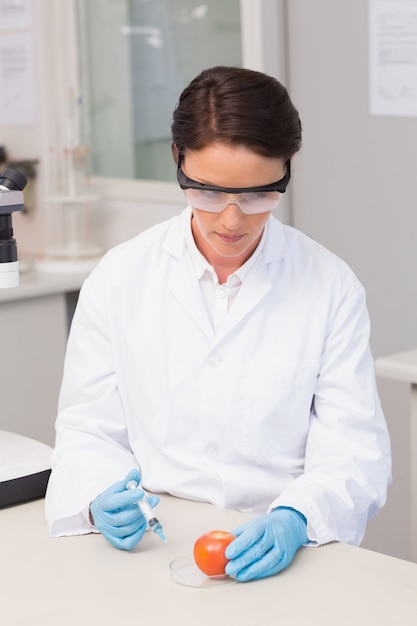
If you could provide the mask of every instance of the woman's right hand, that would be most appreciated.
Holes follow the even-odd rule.
[[[138,469],[134,469],[122,480],[112,485],[96,498],[90,505],[90,519],[92,523],[111,544],[119,549],[130,550],[142,539],[147,527],[147,523],[136,503],[146,494],[140,487],[133,489],[126,489],[127,482],[134,480],[139,486],[141,477]],[[149,499],[151,506],[155,506],[160,500],[152,495]]]

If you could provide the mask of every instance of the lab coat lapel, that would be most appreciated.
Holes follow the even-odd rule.
[[[170,269],[170,274],[168,278],[168,287],[180,305],[186,310],[190,317],[211,342],[214,338],[214,332],[206,309],[198,280],[190,258],[186,250],[184,235],[187,221],[191,219],[191,211],[189,207],[173,220],[163,245],[164,250],[174,259]]]
[[[247,316],[272,289],[272,284],[269,269],[273,264],[286,256],[288,251],[287,242],[284,231],[280,222],[274,218],[270,218],[268,222],[268,228],[263,249],[259,255],[241,287],[234,303],[224,321],[216,336],[216,340],[220,339],[234,328],[243,318]]]
[[[236,298],[223,323],[217,332],[216,339],[219,340],[229,332],[247,316],[267,294],[271,289],[271,282],[261,254],[260,254],[254,264],[254,265],[242,285]]]
[[[181,306],[186,310],[190,317],[205,335],[212,341],[214,337],[214,333],[205,305],[198,280],[190,258],[188,254],[184,254],[178,262],[177,266],[172,273],[168,284],[169,288]]]

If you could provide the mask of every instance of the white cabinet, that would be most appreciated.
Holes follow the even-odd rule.
[[[62,375],[64,358],[69,327],[83,276],[69,276],[45,275],[29,272],[21,277],[21,284],[18,288],[0,290],[0,428],[36,439],[50,445],[54,445],[55,435],[54,426],[57,408],[57,402]]]
[[[376,372],[379,377],[403,382],[409,385],[410,395],[409,413],[408,418],[401,423],[400,427],[408,444],[407,448],[401,450],[401,454],[406,460],[405,470],[402,474],[394,471],[394,480],[398,479],[399,484],[403,488],[405,501],[410,506],[409,519],[409,524],[406,529],[411,545],[411,560],[417,563],[417,348],[377,358],[376,363]],[[399,515],[400,520],[404,515],[404,510],[401,509]]]

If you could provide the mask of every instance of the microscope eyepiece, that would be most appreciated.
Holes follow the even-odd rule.
[[[6,168],[0,175],[0,187],[10,190],[14,190],[23,191],[27,183],[27,179],[23,174],[16,170],[12,168]]]

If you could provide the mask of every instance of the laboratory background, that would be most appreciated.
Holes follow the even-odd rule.
[[[175,169],[170,150],[170,119],[180,91],[202,68],[218,64],[243,66],[272,74],[286,85],[303,122],[303,147],[294,162],[290,188],[276,216],[304,232],[346,260],[365,286],[372,326],[371,345],[375,360],[417,349],[417,215],[416,192],[417,139],[417,0],[354,0],[96,0],[3,0],[0,4],[0,169],[12,166],[26,175],[25,210],[13,213],[13,226],[19,254],[20,286],[0,291],[1,354],[0,389],[0,429],[26,435],[53,447],[55,416],[67,336],[79,289],[85,277],[106,249],[183,210],[183,195],[175,181]],[[370,524],[362,547],[409,560],[412,556],[412,481],[417,462],[412,456],[411,380],[385,374],[376,378],[393,444],[393,478],[386,506]]]

